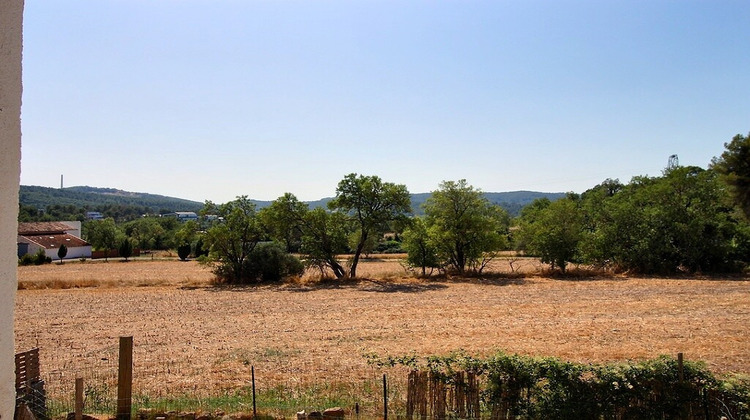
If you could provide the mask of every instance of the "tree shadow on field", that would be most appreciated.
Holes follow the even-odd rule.
[[[417,293],[444,289],[449,286],[441,282],[427,281],[399,282],[362,278],[357,279],[337,280],[328,280],[312,283],[265,283],[241,285],[233,284],[220,284],[208,286],[184,286],[179,288],[183,290],[201,290],[213,292],[241,292],[248,293],[266,291],[301,293],[325,290],[344,290],[381,293]]]
[[[390,293],[417,293],[444,289],[448,287],[448,286],[444,284],[431,282],[432,283],[420,282],[398,283],[369,279],[361,279],[359,289],[365,292]]]
[[[492,274],[483,274],[480,276],[451,276],[442,280],[444,283],[451,284],[473,284],[487,286],[515,286],[526,285],[536,283],[533,279],[523,276],[510,276],[503,274]]]

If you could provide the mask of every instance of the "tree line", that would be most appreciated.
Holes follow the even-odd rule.
[[[605,269],[653,274],[741,271],[747,268],[750,257],[750,136],[737,135],[707,169],[691,166],[666,168],[660,177],[636,176],[627,184],[608,179],[581,194],[570,193],[560,200],[537,199],[513,219],[504,208],[487,200],[481,191],[463,180],[442,182],[422,205],[420,216],[411,208],[409,192],[404,185],[384,181],[374,175],[349,174],[339,182],[334,199],[324,208],[312,208],[288,192],[260,210],[245,195],[225,204],[205,203],[200,222],[181,223],[173,218],[141,218],[117,226],[112,219],[84,222],[84,235],[96,248],[114,248],[124,240],[144,249],[176,248],[181,259],[193,255],[212,267],[219,278],[233,284],[277,279],[301,273],[305,266],[319,269],[322,276],[331,275],[339,279],[356,277],[360,258],[385,244],[407,254],[407,264],[423,277],[435,272],[479,275],[501,251],[513,250],[539,258],[553,270],[564,272],[570,264],[586,264]]]

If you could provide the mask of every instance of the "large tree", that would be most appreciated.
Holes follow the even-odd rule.
[[[728,184],[736,205],[741,209],[747,219],[750,220],[750,132],[748,136],[736,135],[731,142],[725,144],[726,149],[721,156],[712,160],[712,168],[721,174],[726,183]]]
[[[255,205],[245,196],[240,196],[236,200],[220,205],[207,201],[202,213],[218,216],[219,220],[206,230],[204,237],[204,242],[210,249],[208,261],[215,264],[215,273],[221,279],[229,283],[242,283],[250,281],[247,261],[250,255],[264,235],[256,213]]]
[[[116,248],[118,245],[118,239],[119,233],[117,227],[113,218],[107,218],[102,220],[94,220],[88,221],[84,224],[85,238],[88,242],[92,244],[93,248],[106,251],[105,256],[105,260],[106,262],[109,251]]]
[[[538,200],[522,212],[520,237],[525,249],[534,255],[538,255],[543,263],[549,263],[552,269],[558,268],[564,273],[568,262],[576,260],[582,233],[582,214],[574,197],[570,197],[552,202],[546,199]]]
[[[413,219],[410,224],[403,233],[403,246],[407,253],[407,265],[413,269],[417,268],[421,270],[421,276],[426,276],[428,267],[431,274],[434,269],[442,268],[439,260],[437,249],[434,245],[425,222],[424,218],[418,217]]]
[[[330,268],[335,276],[340,279],[348,276],[347,270],[338,260],[338,256],[348,250],[347,241],[348,229],[346,216],[340,213],[331,213],[322,208],[316,208],[305,213],[303,221],[303,234],[301,240],[301,252],[306,258],[307,265],[320,268],[321,272],[325,267]]]
[[[336,192],[336,196],[328,205],[330,209],[340,212],[349,216],[357,228],[357,239],[349,274],[352,278],[356,277],[356,272],[359,259],[369,238],[386,230],[389,224],[397,220],[406,218],[411,211],[410,195],[405,185],[384,182],[377,176],[365,176],[352,173],[339,182]]]
[[[746,261],[747,240],[746,225],[735,219],[725,186],[719,181],[717,172],[696,167],[678,167],[668,171],[661,177],[636,177],[627,185],[610,195],[602,194],[601,186],[583,194],[583,206],[586,210],[581,250],[585,259],[590,262],[643,273],[673,273],[681,270],[711,272],[733,269],[740,262]]]
[[[348,271],[338,260],[338,255],[347,252],[347,237],[349,233],[347,216],[340,213],[329,213],[324,208],[309,209],[308,205],[299,201],[292,193],[287,193],[260,211],[260,215],[271,238],[286,245],[287,249],[294,247],[299,248],[299,252],[304,255],[304,261],[308,267],[316,267],[323,272],[327,268],[331,270],[336,278],[342,278],[348,276]]]
[[[285,247],[287,252],[299,252],[302,240],[304,222],[304,218],[309,209],[307,204],[300,201],[291,193],[287,193],[272,202],[269,206],[264,208],[259,211],[259,215],[270,237],[276,241],[282,243]]]
[[[468,269],[480,272],[499,250],[503,249],[507,244],[507,236],[510,217],[500,206],[490,203],[479,190],[469,185],[464,179],[457,181],[444,181],[425,203],[424,208],[429,233],[441,259],[450,267],[462,274]]]

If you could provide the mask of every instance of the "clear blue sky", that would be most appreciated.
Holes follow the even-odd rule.
[[[581,192],[611,177],[627,182],[635,175],[659,176],[670,155],[678,153],[681,164],[706,167],[735,134],[750,132],[750,1],[636,1],[534,1],[413,1],[307,0],[303,1],[197,0],[26,0],[24,31],[24,68],[22,184],[58,187],[63,173],[66,186],[88,185],[167,195],[201,201],[225,202],[239,195],[270,201],[289,191],[306,201],[334,195],[337,182],[350,172],[380,176],[383,180],[406,185],[412,193],[433,191],[441,181],[462,179],[487,192],[522,190]]]

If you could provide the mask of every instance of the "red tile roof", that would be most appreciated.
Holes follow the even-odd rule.
[[[27,222],[18,224],[18,234],[23,236],[34,235],[54,234],[56,233],[60,234],[74,229],[70,225],[60,222]]]
[[[90,246],[90,244],[79,238],[69,234],[51,234],[47,235],[20,235],[24,238],[45,248],[46,249],[59,248],[61,244],[65,244],[69,248],[88,246]]]

